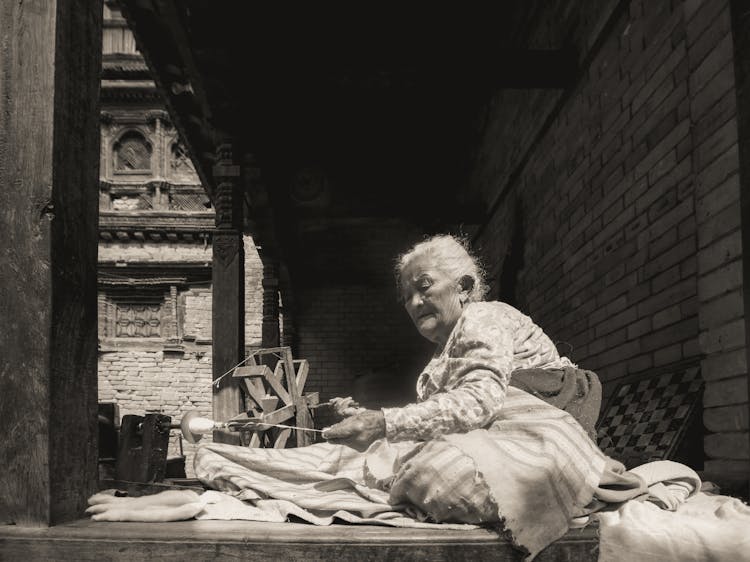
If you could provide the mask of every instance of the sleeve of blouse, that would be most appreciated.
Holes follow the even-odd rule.
[[[503,313],[486,308],[471,311],[467,309],[456,327],[457,331],[448,350],[448,378],[443,389],[423,401],[400,408],[383,408],[387,438],[392,441],[411,440],[427,440],[443,434],[471,431],[489,425],[501,410],[504,400],[512,366],[513,354],[513,336],[512,319]]]

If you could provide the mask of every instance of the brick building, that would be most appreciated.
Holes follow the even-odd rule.
[[[99,333],[98,388],[99,402],[117,403],[120,415],[160,412],[178,419],[187,411],[196,410],[211,417],[212,345],[211,240],[215,219],[213,209],[182,142],[165,109],[164,102],[115,1],[104,5],[99,221],[98,329]],[[260,347],[262,300],[262,265],[251,236],[244,237],[246,304],[245,347],[249,350]],[[193,444],[183,443],[187,472],[191,473]],[[179,436],[173,431],[170,454],[180,453]]]

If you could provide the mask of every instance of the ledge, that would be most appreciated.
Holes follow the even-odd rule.
[[[91,560],[95,559],[120,560],[151,559],[168,560],[212,560],[237,559],[266,562],[270,560],[358,560],[358,562],[395,560],[500,560],[515,561],[524,559],[522,554],[494,532],[484,529],[467,531],[404,529],[362,525],[337,525],[321,527],[300,523],[270,523],[239,521],[186,521],[166,523],[108,523],[96,522],[86,519],[49,528],[39,528],[8,526],[0,527],[0,551],[7,560]],[[546,549],[535,559],[539,562],[596,560],[598,553],[597,529],[593,528],[571,531]]]
[[[210,346],[211,340],[198,340],[194,342],[185,340],[181,342],[170,342],[165,338],[104,338],[99,341],[98,352],[103,353],[133,351],[156,352],[160,351],[168,353],[206,353],[206,346]]]

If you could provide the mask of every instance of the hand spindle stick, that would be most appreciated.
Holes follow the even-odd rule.
[[[226,429],[230,431],[239,431],[245,429],[251,430],[255,429],[260,430],[264,430],[272,427],[322,433],[322,430],[279,424],[264,423],[261,419],[235,420],[224,422],[217,422],[205,417],[201,417],[197,411],[191,411],[184,415],[180,422],[174,422],[170,424],[170,429],[180,429],[183,436],[189,443],[197,443],[201,439],[203,434],[210,433],[215,430]]]

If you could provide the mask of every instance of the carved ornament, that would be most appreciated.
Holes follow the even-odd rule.
[[[154,126],[157,119],[161,121],[166,124],[171,124],[170,116],[168,112],[163,110],[151,110],[146,113],[145,117],[146,121],[149,125]]]
[[[213,255],[214,261],[223,267],[228,267],[238,257],[241,246],[242,240],[240,236],[236,231],[221,233],[216,231],[213,236]]]
[[[115,118],[113,114],[109,112],[105,111],[101,111],[100,114],[100,122],[106,126],[110,126],[115,122]]]

